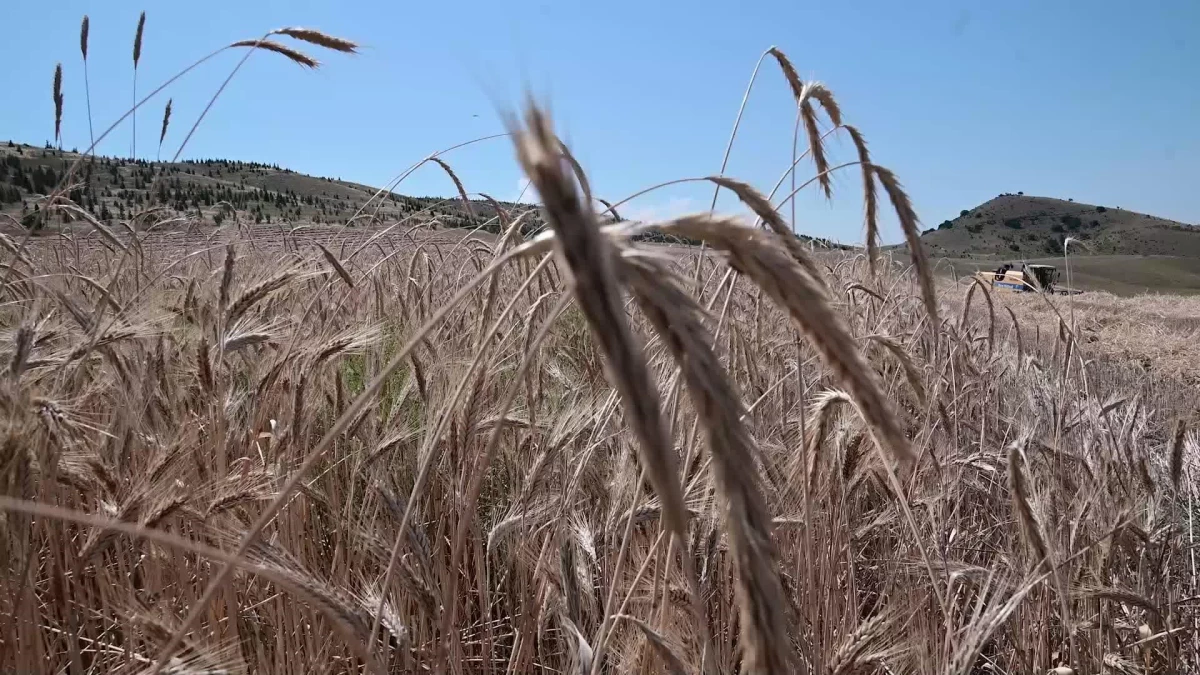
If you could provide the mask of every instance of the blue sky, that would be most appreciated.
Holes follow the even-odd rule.
[[[144,93],[217,46],[286,25],[312,26],[363,44],[359,56],[312,52],[324,65],[312,73],[267,53],[256,53],[222,95],[183,155],[265,161],[301,171],[379,185],[433,150],[503,130],[502,112],[520,103],[527,88],[552,107],[560,132],[588,171],[596,194],[614,201],[662,180],[715,173],[752,69],[762,51],[775,44],[789,55],[803,78],[823,80],[838,98],[846,119],[863,129],[876,160],[900,175],[928,227],[1005,191],[1052,196],[1131,209],[1194,223],[1200,222],[1200,40],[1200,4],[1192,0],[1135,3],[1113,0],[1034,2],[875,2],[827,3],[773,0],[755,3],[534,0],[530,2],[170,2],[6,2],[0,78],[7,100],[0,108],[0,137],[39,143],[53,136],[51,77],[56,61],[64,63],[64,146],[84,148],[89,144],[77,28],[84,12],[92,18],[89,57],[93,116],[98,133],[131,105],[131,44],[139,9],[148,11],[138,90]],[[782,76],[769,61],[759,74],[727,172],[769,190],[789,163],[794,108]],[[204,65],[141,109],[138,127],[138,155],[154,157],[165,98],[174,97],[172,124],[163,152],[170,155],[240,55],[230,52]],[[851,242],[861,238],[861,206],[855,169],[837,176],[832,203],[809,189],[797,203],[798,230]],[[514,199],[521,181],[510,145],[501,138],[445,155],[470,191]],[[652,217],[708,208],[709,187],[689,186],[653,193],[633,202],[625,215]],[[418,195],[455,193],[436,166],[416,172],[398,191]],[[129,153],[128,121],[99,146],[104,154]],[[831,144],[834,157],[851,158],[848,140]],[[884,238],[898,240],[898,229],[888,220]]]

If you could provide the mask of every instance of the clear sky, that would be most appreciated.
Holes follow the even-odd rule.
[[[690,2],[533,0],[529,2],[332,2],[265,0],[149,3],[138,90],[144,93],[215,47],[286,25],[311,26],[363,44],[357,57],[310,50],[324,65],[311,73],[270,54],[256,53],[224,92],[183,155],[264,161],[303,172],[380,185],[433,150],[504,130],[501,112],[519,104],[527,87],[551,106],[560,132],[590,174],[595,193],[614,201],[662,180],[716,173],[752,68],[762,51],[775,44],[789,55],[803,78],[823,80],[838,98],[846,119],[864,130],[876,161],[893,169],[905,183],[927,227],[1006,191],[1059,197],[1135,210],[1193,223],[1200,221],[1200,1],[1184,0],[1137,3],[1120,0],[865,2]],[[78,28],[84,12],[92,19],[89,55],[93,115],[98,134],[131,105],[131,44],[140,6],[135,3],[7,0],[0,12],[4,38],[0,43],[0,136],[38,144],[53,137],[52,73],[56,61],[64,63],[64,146],[86,148],[88,140]],[[785,82],[773,63],[763,64],[727,172],[769,189],[789,163],[794,109]],[[165,98],[174,97],[174,112],[163,154],[171,154],[239,56],[228,52],[185,77],[139,113],[137,154],[154,157]],[[856,242],[862,237],[858,174],[852,168],[838,177],[832,204],[810,189],[798,203],[797,226],[804,232]],[[515,199],[521,182],[510,145],[501,138],[447,154],[469,191]],[[634,202],[624,215],[663,216],[707,208],[711,189],[693,186],[654,193]],[[454,194],[454,188],[435,166],[416,172],[398,191],[416,195]],[[128,154],[131,132],[128,121],[99,146],[104,154]],[[834,157],[851,158],[848,140],[833,142]],[[897,241],[899,231],[889,220],[884,238]]]

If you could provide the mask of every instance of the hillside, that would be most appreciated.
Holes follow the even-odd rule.
[[[69,197],[107,225],[123,221],[144,210],[156,207],[155,223],[163,220],[161,210],[180,218],[176,230],[197,225],[219,225],[236,214],[245,223],[268,223],[354,225],[367,226],[406,218],[409,223],[441,228],[481,228],[496,233],[501,228],[491,201],[471,199],[469,211],[460,198],[406,196],[392,192],[355,217],[379,189],[352,182],[303,174],[274,165],[219,159],[192,160],[172,163],[97,156],[93,163],[85,161]],[[0,141],[0,212],[27,226],[68,226],[62,217],[41,218],[39,201],[57,185],[79,153]],[[539,209],[524,203],[498,202],[510,219],[522,214],[522,230],[527,234],[544,226]],[[848,250],[854,247],[800,234],[800,240],[819,248]],[[651,232],[634,237],[644,241],[687,243],[678,237]]]
[[[1122,209],[1118,206],[1093,205],[1045,197],[1003,194],[972,209],[962,211],[960,216],[924,233],[921,237],[931,256],[941,258],[1027,259],[1062,255],[1062,242],[1067,236],[1082,242],[1081,248],[1072,248],[1072,255],[1176,256],[1200,258],[1200,228],[1169,220]]]
[[[96,156],[94,162],[86,160],[74,181],[70,198],[102,221],[124,220],[142,210],[157,206],[189,222],[212,225],[236,215],[245,222],[273,222],[347,224],[378,190],[348,181],[306,175],[273,165],[217,159],[169,163]],[[78,153],[0,141],[0,211],[29,226],[40,219],[39,198],[55,188]],[[414,221],[449,227],[474,227],[494,218],[495,210],[485,201],[472,201],[470,214],[461,200],[438,197],[415,197],[389,193],[379,206],[377,217],[390,222],[411,214]],[[40,224],[51,226],[63,224],[58,216]],[[504,209],[529,209],[526,205],[503,204]],[[367,224],[369,220],[361,216],[357,223]]]

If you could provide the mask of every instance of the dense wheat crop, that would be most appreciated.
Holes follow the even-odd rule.
[[[705,243],[705,248],[646,244],[636,234],[646,229],[594,213],[584,179],[535,107],[513,131],[517,155],[542,198],[547,230],[526,238],[515,213],[494,209],[505,235],[429,233],[398,226],[369,240],[332,227],[292,232],[232,224],[170,244],[137,226],[91,238],[46,235],[34,244],[7,238],[0,314],[0,510],[0,672],[130,672],[773,673],[1194,672],[1198,665],[1194,506],[1197,465],[1190,390],[1093,355],[1069,322],[1022,325],[986,287],[939,289],[899,262],[802,247],[762,193],[722,178],[770,228],[704,214],[655,226]],[[891,173],[875,174],[904,220],[908,203]],[[799,106],[833,101],[797,82]]]

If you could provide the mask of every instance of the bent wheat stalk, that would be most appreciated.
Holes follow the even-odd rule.
[[[573,292],[602,354],[610,380],[621,395],[628,421],[639,441],[639,449],[651,483],[663,504],[665,520],[670,530],[682,539],[686,538],[687,516],[678,480],[677,457],[668,439],[658,403],[658,397],[639,345],[635,341],[624,312],[614,271],[614,245],[600,234],[589,205],[582,204],[573,183],[564,176],[561,146],[542,112],[531,103],[527,108],[524,128],[513,129],[519,161],[543,200],[548,220],[554,231],[556,249],[573,277]]]
[[[741,419],[743,406],[740,398],[716,356],[707,330],[703,326],[700,307],[671,280],[671,274],[653,259],[626,254],[622,268],[639,305],[675,359],[704,426],[718,486],[724,505],[727,529],[737,569],[736,573],[743,654],[743,672],[789,672],[799,664],[791,648],[791,629],[778,569],[778,557],[771,537],[772,519],[759,487],[761,480],[756,471],[757,450]]]

